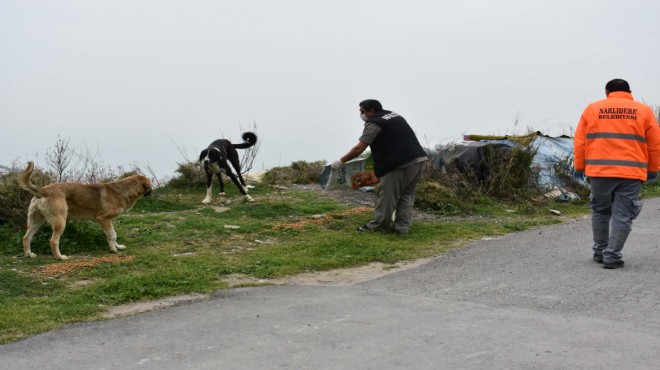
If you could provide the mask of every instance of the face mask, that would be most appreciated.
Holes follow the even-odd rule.
[[[362,113],[361,112],[360,117],[365,123],[367,120],[367,118],[365,113]]]

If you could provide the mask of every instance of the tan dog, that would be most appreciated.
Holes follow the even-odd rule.
[[[97,221],[103,229],[111,252],[116,253],[126,247],[117,243],[117,236],[113,226],[114,219],[131,209],[138,200],[150,194],[152,190],[151,182],[143,175],[133,175],[111,183],[100,184],[56,183],[41,187],[31,183],[30,178],[34,168],[33,162],[29,162],[28,166],[22,174],[19,181],[21,187],[33,194],[28,213],[27,231],[23,239],[24,257],[37,257],[31,250],[30,245],[33,237],[44,222],[48,222],[52,228],[52,235],[50,241],[50,245],[53,256],[57,259],[64,260],[69,258],[59,252],[59,240],[65,228],[67,215],[81,219]]]

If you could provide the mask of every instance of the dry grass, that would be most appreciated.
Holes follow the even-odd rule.
[[[65,261],[37,267],[33,272],[33,274],[39,277],[46,277],[57,278],[78,270],[92,268],[103,263],[116,263],[129,262],[134,260],[135,256],[122,256],[110,255],[112,256],[97,257],[86,259],[80,259]]]

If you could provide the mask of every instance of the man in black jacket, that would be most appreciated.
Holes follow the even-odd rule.
[[[364,130],[357,144],[346,154],[332,164],[332,169],[337,170],[346,162],[359,156],[370,145],[374,162],[375,174],[380,180],[380,186],[374,212],[373,219],[365,225],[358,227],[357,231],[375,231],[386,232],[392,229],[399,234],[407,234],[412,223],[412,214],[416,187],[423,173],[424,163],[427,159],[426,154],[417,139],[413,131],[404,118],[398,114],[384,109],[378,100],[369,99],[363,101],[359,104],[360,116],[365,123]]]

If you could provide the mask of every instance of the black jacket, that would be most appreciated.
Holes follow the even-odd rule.
[[[381,133],[377,135],[375,141],[370,145],[374,161],[374,169],[376,177],[381,177],[389,172],[405,163],[427,155],[419,143],[412,129],[404,118],[396,113],[382,109],[366,121],[377,124],[382,129]]]

